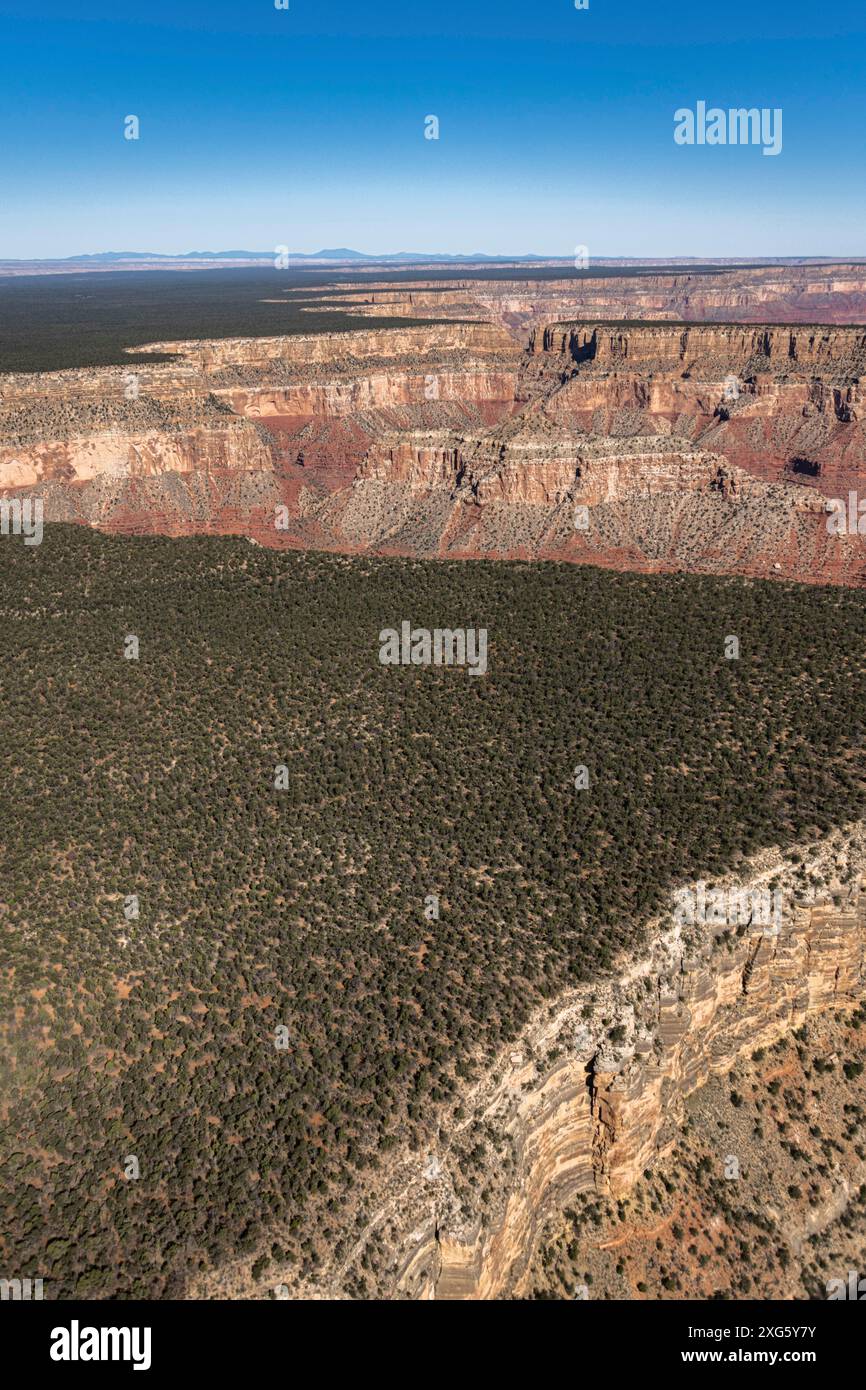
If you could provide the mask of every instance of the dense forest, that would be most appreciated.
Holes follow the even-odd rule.
[[[370,329],[371,320],[324,302],[316,289],[330,278],[318,272],[269,268],[231,270],[86,272],[73,274],[0,277],[0,372],[37,372],[110,365],[170,361],[170,354],[135,354],[135,347],[152,342],[210,338],[259,337]],[[403,327],[431,320],[381,317],[375,325]]]
[[[4,642],[0,755],[0,1184],[4,1192],[3,1271],[46,1279],[46,1297],[181,1296],[193,1273],[272,1250],[314,1273],[318,1240],[338,1240],[369,1167],[434,1132],[438,1113],[542,1000],[609,967],[682,878],[722,871],[765,844],[788,844],[864,814],[863,737],[866,730],[866,595],[841,589],[675,575],[650,577],[553,564],[433,562],[268,551],[241,539],[120,539],[53,525],[38,548],[0,539],[0,604]],[[487,629],[488,674],[472,677],[464,667],[381,666],[379,633],[406,620],[419,627]],[[313,1239],[303,1220],[311,1195],[326,1213]]]

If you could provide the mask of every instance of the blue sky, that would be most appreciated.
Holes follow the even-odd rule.
[[[833,7],[778,0],[710,6],[630,0],[589,0],[589,10],[576,11],[573,0],[381,0],[292,0],[286,12],[267,0],[0,0],[0,258],[70,255],[96,251],[351,246],[369,252],[413,250],[571,255],[579,244],[595,255],[866,254],[866,184],[860,166],[866,128],[866,9],[861,0],[837,0]],[[672,113],[700,100],[712,105],[782,108],[784,148],[776,159],[751,146],[677,146]],[[140,140],[123,139],[124,116],[140,118]],[[440,119],[440,139],[423,138],[427,115]]]

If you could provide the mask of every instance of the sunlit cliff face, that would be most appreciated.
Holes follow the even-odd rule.
[[[358,298],[372,325],[362,332],[153,344],[153,350],[175,354],[169,363],[3,377],[0,386],[0,493],[43,500],[45,520],[72,520],[122,533],[242,533],[268,545],[442,556],[546,557],[643,570],[681,569],[860,584],[866,565],[858,532],[829,533],[824,504],[866,485],[860,378],[866,362],[866,330],[852,326],[616,321],[548,316],[578,300],[604,301],[609,310],[627,297],[636,315],[701,304],[703,313],[727,308],[707,301],[734,295],[741,318],[773,306],[866,305],[866,275],[858,268],[772,268],[755,271],[564,282],[459,282],[444,294],[425,293],[424,286],[359,290]],[[376,329],[375,313],[416,315],[434,297],[442,322]]]

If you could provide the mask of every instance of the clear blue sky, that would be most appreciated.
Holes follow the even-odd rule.
[[[596,255],[865,254],[866,182],[862,169],[866,130],[866,7],[861,0],[836,0],[833,5],[777,0],[701,4],[700,0],[595,0],[582,12],[569,0],[291,0],[288,12],[262,0],[0,0],[0,257],[62,256],[95,251],[350,246],[369,252],[414,250],[571,255],[579,243]],[[673,142],[673,111],[701,100],[716,106],[782,107],[783,151],[772,159],[754,147],[680,147]],[[141,119],[140,141],[123,139],[123,119],[133,113]],[[424,117],[436,114],[441,139],[424,140]]]

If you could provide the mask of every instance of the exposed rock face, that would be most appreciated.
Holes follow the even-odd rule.
[[[494,281],[473,279],[471,273],[443,288],[442,282],[420,280],[400,285],[371,281],[353,295],[335,297],[336,304],[350,304],[354,315],[427,315],[494,320],[521,337],[541,325],[566,318],[706,320],[767,323],[808,322],[831,324],[866,322],[866,268],[862,264],[718,268],[712,274],[660,271],[654,274],[600,273],[585,278],[522,280],[516,267],[513,278]]]
[[[575,500],[590,506],[665,493],[683,493],[712,489],[764,492],[759,483],[740,470],[729,469],[722,456],[678,446],[669,438],[656,436],[627,440],[582,440],[566,433],[536,438],[531,431],[513,434],[492,450],[484,436],[447,436],[435,431],[414,431],[383,438],[367,453],[356,480],[404,485],[423,493],[443,486],[479,504],[497,502],[552,508]]]
[[[370,1237],[389,1229],[389,1261],[376,1292],[385,1297],[488,1299],[519,1296],[538,1233],[548,1217],[583,1191],[624,1195],[644,1170],[662,1159],[676,1141],[688,1095],[821,1011],[857,1006],[866,996],[866,895],[861,886],[866,863],[866,834],[860,825],[808,851],[800,878],[821,874],[833,895],[820,902],[796,901],[794,865],[783,865],[777,852],[765,852],[754,863],[748,880],[717,885],[770,892],[768,885],[780,884],[779,912],[746,925],[671,925],[660,931],[644,954],[623,961],[611,979],[574,990],[537,1018],[463,1103],[468,1117],[453,1127],[439,1153],[407,1163],[385,1188],[375,1215],[351,1252],[358,1259]],[[466,1149],[460,1135],[485,1133],[485,1153],[468,1204],[459,1180]],[[316,1291],[337,1294],[350,1261],[324,1272]]]
[[[660,367],[711,370],[720,363],[728,370],[745,374],[760,363],[775,371],[791,370],[801,372],[841,363],[848,372],[859,372],[866,363],[866,331],[860,328],[792,327],[692,326],[622,325],[593,323],[582,325],[552,325],[530,336],[530,350],[560,353],[577,362],[588,360],[609,367],[638,363]]]
[[[563,1212],[550,1215],[524,1283],[528,1298],[614,1300],[711,1300],[718,1297],[826,1300],[831,1291],[830,1278],[863,1266],[866,1249],[866,1163],[859,1116],[866,1112],[866,1076],[854,1070],[862,1051],[863,1008],[859,1010],[835,1009],[811,1017],[800,1029],[743,1059],[731,1073],[712,1077],[686,1101],[686,1123],[669,1154],[644,1172],[627,1195],[608,1196],[595,1191],[578,1194]]]
[[[796,912],[778,938],[750,931],[728,951],[721,947],[701,958],[675,957],[670,968],[649,976],[652,1005],[643,1009],[628,1051],[607,1045],[596,1035],[585,1054],[559,1064],[521,1104],[516,1119],[518,1163],[526,1176],[508,1198],[499,1229],[486,1240],[461,1234],[440,1235],[441,1268],[435,1283],[435,1297],[492,1297],[518,1287],[526,1250],[532,1247],[539,1214],[551,1200],[562,1206],[572,1192],[591,1187],[617,1195],[626,1191],[674,1138],[685,1098],[711,1076],[730,1070],[740,1057],[771,1043],[818,1010],[860,1002],[866,989],[866,914],[859,890],[844,910],[806,907]]]
[[[118,431],[74,436],[68,439],[34,444],[13,458],[0,457],[0,487],[32,490],[42,484],[59,483],[65,484],[156,477],[167,474],[207,473],[222,470],[255,471],[272,470],[272,457],[268,445],[259,434],[239,420],[181,430],[129,433]]]
[[[0,378],[0,491],[41,494],[47,520],[74,520],[120,532],[240,532],[271,545],[432,556],[553,558],[649,571],[681,569],[855,584],[866,582],[864,537],[828,530],[826,500],[866,488],[866,435],[860,382],[866,359],[866,331],[863,327],[572,321],[547,323],[531,330],[525,348],[509,333],[503,304],[530,292],[549,306],[563,295],[629,294],[628,277],[576,282],[456,282],[452,287],[368,288],[357,293],[371,311],[392,313],[395,297],[414,313],[429,298],[453,316],[431,326],[294,337],[154,344],[177,355],[175,363]],[[642,277],[638,296],[681,293],[685,281],[705,295],[719,291],[722,277]],[[737,275],[744,294],[762,302],[788,281],[776,267]],[[828,267],[798,267],[796,282],[835,284]],[[848,285],[866,283],[863,267],[834,270]]]
[[[254,418],[311,418],[334,419],[359,413],[404,406],[421,407],[431,400],[501,405],[510,409],[514,402],[518,377],[517,368],[486,369],[480,367],[440,370],[435,374],[407,371],[372,371],[366,375],[322,382],[299,382],[282,390],[264,391],[225,390],[214,394],[226,400],[236,413]]]
[[[290,363],[337,363],[350,359],[392,358],[427,351],[432,347],[438,351],[475,350],[490,352],[510,350],[513,346],[508,334],[501,328],[489,323],[443,322],[435,326],[372,330],[364,332],[290,336],[286,337],[207,340],[196,342],[162,342],[148,345],[148,351],[177,354],[205,370],[235,365],[246,366],[265,366],[277,360]]]

